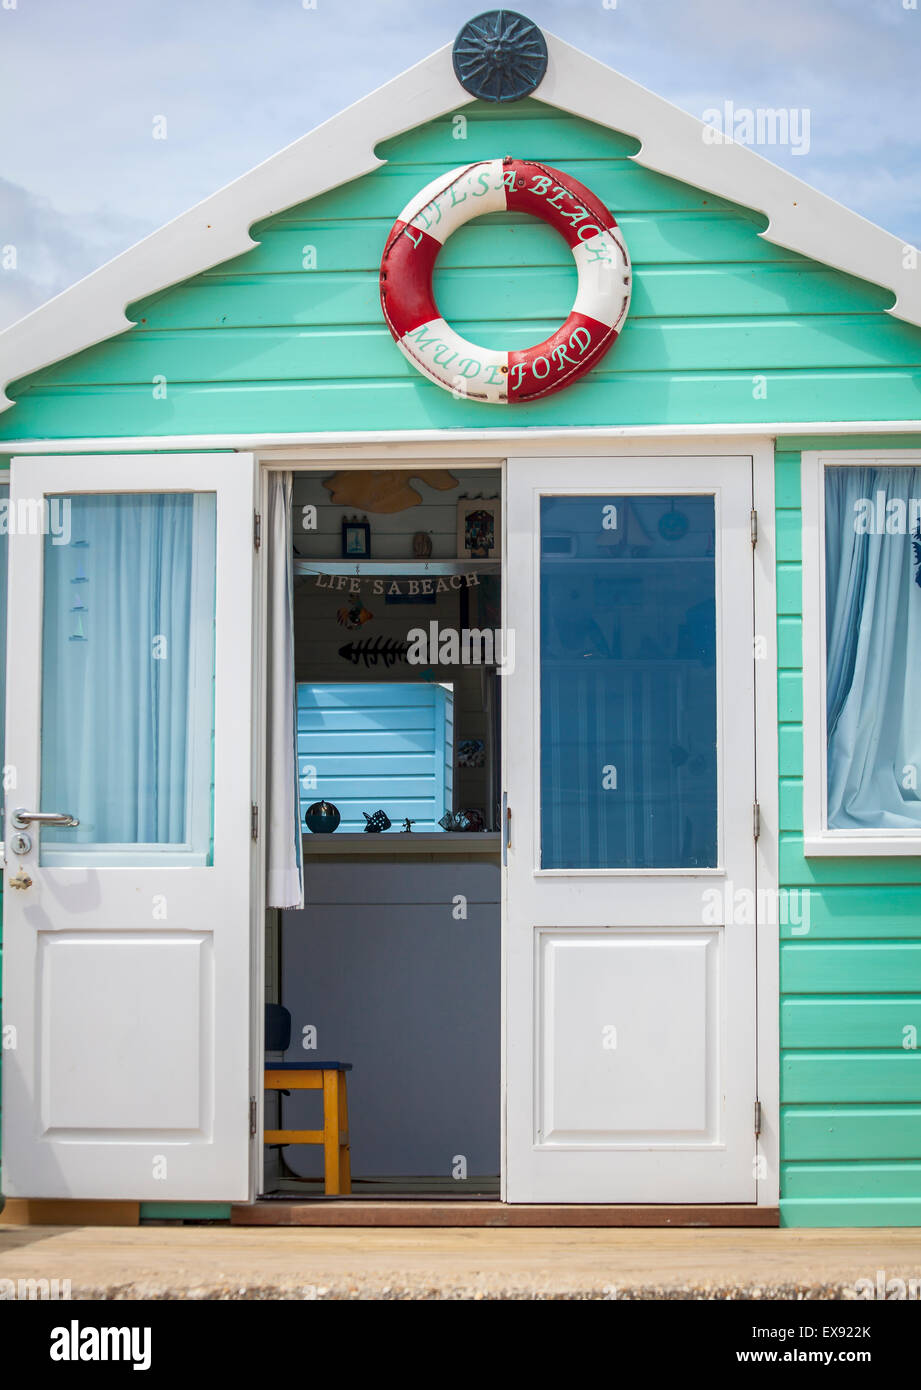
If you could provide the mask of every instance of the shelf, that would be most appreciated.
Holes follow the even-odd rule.
[[[434,559],[430,558],[425,560],[411,559],[354,560],[344,559],[335,560],[309,559],[295,556],[294,561],[294,574],[298,576],[321,575],[334,575],[358,577],[393,576],[441,576],[473,573],[482,574],[499,574],[501,570],[501,560]]]
[[[498,854],[500,847],[500,832],[412,832],[408,833],[392,830],[378,833],[356,832],[335,832],[331,834],[308,834],[301,836],[305,859],[315,855],[331,855],[354,856],[362,855],[393,856],[416,853],[447,855],[466,855],[480,851]]]

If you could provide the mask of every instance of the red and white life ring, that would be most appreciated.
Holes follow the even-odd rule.
[[[630,258],[615,220],[603,203],[583,185],[552,167],[531,161],[508,158],[473,163],[453,170],[427,185],[403,210],[388,236],[379,272],[382,310],[395,341],[408,360],[425,376],[456,395],[492,403],[508,404],[532,401],[568,385],[596,364],[617,338],[628,311],[631,288]],[[460,337],[439,314],[431,285],[437,255],[452,232],[477,216],[506,210],[536,215],[560,232],[572,250],[578,273],[578,291],[569,318],[550,338],[530,348],[508,352],[480,347]]]

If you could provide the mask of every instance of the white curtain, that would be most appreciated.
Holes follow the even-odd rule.
[[[915,573],[916,558],[921,558],[921,539],[914,516],[921,489],[921,468],[911,466],[865,467],[853,465],[827,469],[825,482],[828,778],[828,827],[834,829],[879,829],[916,830],[921,827],[921,723],[918,718],[921,676],[921,571]]]
[[[77,830],[44,829],[41,846],[156,846],[193,854],[200,863],[210,862],[216,509],[214,494],[94,494],[70,498],[71,541],[59,547],[54,536],[46,536],[43,597],[42,800],[48,807],[70,811],[81,820]]]
[[[267,906],[281,908],[300,908],[304,903],[296,744],[293,606],[293,554],[292,511],[293,477],[292,472],[272,472],[269,477],[268,512],[266,534],[268,576],[268,679],[267,704],[269,724],[267,782]]]

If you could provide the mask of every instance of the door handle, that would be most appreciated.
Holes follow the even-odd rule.
[[[68,813],[54,812],[31,812],[20,807],[11,812],[11,825],[18,830],[24,830],[29,824],[50,825],[65,827],[79,827],[79,820]]]

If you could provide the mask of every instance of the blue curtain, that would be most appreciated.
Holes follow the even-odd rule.
[[[42,846],[184,846],[206,858],[210,853],[213,704],[215,556],[215,500],[213,494],[123,494],[71,498],[68,545],[51,534],[45,538],[42,713],[42,808],[69,812],[80,818],[79,830],[43,831]]]
[[[921,467],[844,467],[826,469],[825,491],[827,762],[827,822],[830,829],[921,830],[921,717],[921,588],[916,581],[915,558],[921,479]]]

